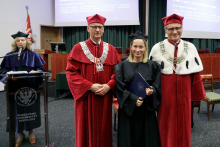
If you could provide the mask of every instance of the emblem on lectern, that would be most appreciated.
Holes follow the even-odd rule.
[[[15,94],[15,100],[18,105],[23,106],[29,106],[35,103],[35,102],[37,98],[37,94],[35,90],[29,87],[23,87],[19,89]]]

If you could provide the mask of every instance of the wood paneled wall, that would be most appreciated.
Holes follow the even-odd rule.
[[[214,81],[220,81],[220,53],[216,53],[212,54],[199,54],[200,57],[203,64],[203,68],[204,68],[202,72],[200,73],[203,74],[212,74],[213,76]]]
[[[215,81],[220,81],[220,53],[216,53],[214,54],[199,54],[200,57],[203,64],[203,68],[204,68],[201,74],[212,74]],[[67,63],[67,58],[69,54],[59,54],[53,53],[51,58],[51,62],[52,66],[51,69],[52,75],[52,79],[54,80],[56,79],[56,75],[57,73],[65,71]],[[126,54],[121,54],[118,56],[122,57]]]

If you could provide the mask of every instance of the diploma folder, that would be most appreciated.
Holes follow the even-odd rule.
[[[144,89],[149,88],[151,89],[150,85],[147,83],[140,73],[138,73],[133,80],[130,85],[129,90],[131,92],[139,97],[143,98],[143,100],[146,96],[146,90]]]

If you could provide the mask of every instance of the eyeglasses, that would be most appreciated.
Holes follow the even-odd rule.
[[[100,30],[104,29],[104,26],[88,26],[90,27],[94,30],[96,30],[98,28]]]
[[[183,27],[181,26],[182,27],[169,28],[165,28],[169,31],[173,31],[176,30],[177,31],[181,29]]]

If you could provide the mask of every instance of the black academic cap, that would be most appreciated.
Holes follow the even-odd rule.
[[[146,42],[148,38],[148,35],[143,34],[143,33],[138,30],[139,31],[137,31],[133,34],[129,35],[129,37],[130,37],[132,41],[136,39],[144,39]]]
[[[11,35],[14,39],[18,37],[23,37],[27,38],[29,34],[26,34],[22,32],[18,31],[16,34]]]

